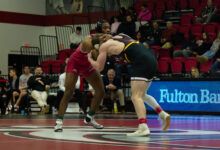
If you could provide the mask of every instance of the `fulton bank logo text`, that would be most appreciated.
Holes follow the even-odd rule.
[[[208,90],[210,89],[201,89],[197,92],[199,93],[190,93],[186,92],[176,89],[172,90],[164,89],[160,89],[160,103],[193,103],[208,104],[206,103],[215,104],[219,104],[220,102],[220,93],[212,93]]]

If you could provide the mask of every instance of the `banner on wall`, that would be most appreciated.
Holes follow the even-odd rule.
[[[154,97],[164,110],[173,111],[199,111],[216,112],[220,112],[220,81],[154,81],[150,87],[148,91],[148,94]],[[147,109],[153,110],[152,109],[148,107]]]
[[[83,9],[83,0],[73,0],[71,9],[71,13],[82,13]]]

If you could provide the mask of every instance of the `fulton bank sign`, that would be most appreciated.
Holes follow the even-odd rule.
[[[154,81],[149,89],[148,94],[149,94],[156,98],[156,99],[165,110],[178,111],[209,111],[220,112],[220,82],[218,81]]]
[[[171,103],[197,103],[204,103],[202,104],[208,103],[212,103],[219,104],[220,102],[220,94],[216,93],[210,93],[209,89],[202,89],[201,88],[200,93],[184,93],[183,91],[176,89],[173,91],[168,91],[168,89],[160,89],[160,98],[159,102],[162,103],[166,103],[164,102]]]

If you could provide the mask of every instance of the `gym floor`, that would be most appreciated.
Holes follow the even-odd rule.
[[[171,127],[165,132],[161,132],[161,122],[156,115],[148,115],[148,124],[152,134],[148,137],[126,137],[126,133],[135,131],[137,124],[137,120],[135,115],[105,114],[97,114],[97,122],[104,124],[105,128],[101,130],[93,129],[92,127],[88,127],[83,124],[83,116],[79,114],[66,114],[64,122],[64,131],[61,133],[55,133],[53,129],[55,122],[55,116],[51,115],[42,116],[34,115],[28,116],[14,115],[0,116],[0,149],[5,150],[80,150],[146,150],[148,149],[153,150],[166,149],[209,150],[220,150],[220,116],[201,116],[179,115],[171,115]]]

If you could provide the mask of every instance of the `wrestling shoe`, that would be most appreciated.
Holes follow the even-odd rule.
[[[169,128],[170,124],[170,115],[164,111],[161,111],[160,115],[159,113],[159,119],[162,120],[162,131],[165,131]]]
[[[90,126],[92,126],[96,129],[103,129],[104,127],[104,126],[100,124],[95,121],[94,116],[90,116],[87,114],[84,120],[84,124]]]
[[[56,124],[54,128],[54,132],[62,132],[63,130],[62,125],[63,127],[63,123],[61,119],[57,119],[56,122]]]
[[[150,135],[150,131],[147,124],[145,123],[141,123],[143,124],[139,124],[138,129],[138,130],[132,133],[128,133],[127,136],[130,137],[136,137],[145,136],[149,136]]]

